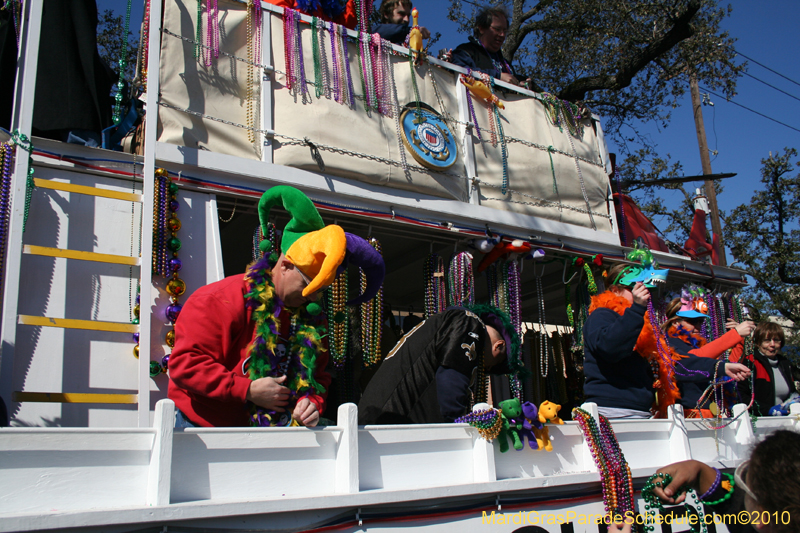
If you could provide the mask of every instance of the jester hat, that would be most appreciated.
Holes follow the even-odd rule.
[[[266,191],[259,202],[258,208],[262,234],[267,234],[267,225],[270,210],[274,205],[281,204],[292,217],[284,229],[280,248],[282,253],[305,275],[312,281],[302,290],[303,296],[307,296],[331,284],[349,261],[363,269],[367,278],[367,284],[364,293],[347,304],[352,305],[371,299],[379,290],[385,276],[385,267],[381,255],[361,237],[345,233],[339,225],[326,226],[313,203],[303,192],[291,186],[277,186]],[[260,245],[263,252],[270,248],[269,241],[262,241]]]
[[[263,236],[268,234],[268,222],[271,208],[276,205],[281,205],[292,217],[284,228],[280,248],[281,252],[285,254],[294,243],[302,236],[313,231],[321,230],[325,226],[323,221],[312,201],[301,191],[293,187],[280,185],[271,188],[262,195],[258,205],[259,219]],[[266,253],[272,245],[269,241],[265,240],[260,243],[261,252]]]
[[[706,302],[708,295],[706,289],[693,285],[683,286],[681,293],[681,308],[675,315],[685,318],[708,318],[708,306]]]

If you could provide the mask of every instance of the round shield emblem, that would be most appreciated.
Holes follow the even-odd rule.
[[[405,146],[417,162],[429,169],[442,171],[447,169],[455,163],[458,155],[457,145],[453,134],[441,116],[426,105],[418,109],[412,102],[401,115],[401,120],[403,139]]]

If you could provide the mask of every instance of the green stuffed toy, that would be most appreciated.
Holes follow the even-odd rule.
[[[520,436],[523,427],[524,417],[519,399],[515,398],[500,402],[499,406],[502,412],[503,425],[499,435],[500,453],[505,453],[508,449],[508,445],[507,438],[510,438],[513,446],[515,450],[521,450],[524,444]]]

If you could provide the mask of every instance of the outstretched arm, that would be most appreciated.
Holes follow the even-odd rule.
[[[678,504],[685,500],[686,494],[679,491],[682,487],[689,486],[700,494],[706,493],[716,480],[717,471],[704,463],[694,460],[689,460],[671,464],[658,470],[659,473],[671,475],[672,481],[665,487],[655,487],[654,492],[662,501],[672,504]]]

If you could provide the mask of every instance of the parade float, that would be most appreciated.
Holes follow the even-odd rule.
[[[0,530],[161,531],[379,531],[407,527],[467,531],[514,531],[529,524],[551,532],[602,532],[610,474],[595,458],[612,457],[631,471],[617,490],[629,509],[645,512],[637,491],[658,467],[691,457],[728,470],[736,466],[763,433],[798,425],[796,416],[754,419],[743,405],[719,404],[719,418],[686,419],[680,406],[669,407],[666,419],[604,422],[593,404],[581,405],[581,326],[602,270],[626,259],[631,251],[622,213],[615,213],[609,179],[612,169],[599,118],[571,103],[473,75],[456,66],[357,31],[265,3],[228,0],[146,2],[140,62],[145,120],[119,151],[90,148],[30,136],[43,2],[22,2],[13,129],[2,139],[3,296],[0,389],[12,426],[0,430]],[[384,256],[388,271],[381,294],[358,310],[361,350],[356,358],[347,339],[353,335],[340,301],[357,289],[358,271],[345,272],[326,297],[337,400],[325,414],[331,425],[314,428],[174,428],[174,405],[166,398],[170,350],[182,302],[197,288],[243,270],[258,252],[256,203],[264,190],[282,183],[305,191],[325,219],[370,240]],[[487,381],[487,399],[515,398],[540,410],[547,399],[563,408],[542,421],[522,449],[501,444],[496,411],[489,409],[461,424],[357,426],[356,385],[379,362],[389,336],[382,313],[391,306],[393,323],[486,299],[508,311],[524,339],[521,355],[533,376]],[[709,335],[720,335],[725,318],[745,316],[735,292],[747,283],[743,272],[663,251],[652,255],[669,274],[659,298],[691,282],[711,289]],[[289,217],[276,212],[270,231],[279,231]]]

